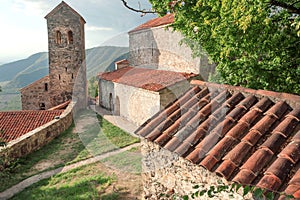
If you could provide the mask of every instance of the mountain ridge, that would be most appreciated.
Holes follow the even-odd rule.
[[[23,87],[24,87],[45,76],[48,75],[48,52],[40,52],[31,55],[27,58],[23,59],[0,65],[0,85],[2,85],[4,91],[16,91]],[[93,47],[95,48],[86,49],[86,54],[87,76],[88,79],[94,76],[100,72],[109,71],[114,70],[114,62],[118,60],[123,59],[128,57],[128,47],[106,46]]]

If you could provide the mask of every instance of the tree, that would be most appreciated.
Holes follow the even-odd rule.
[[[150,0],[154,10],[160,15],[163,15],[170,12],[175,14],[174,30],[180,31],[185,37],[187,41],[194,41],[207,51],[211,58],[217,65],[217,70],[219,74],[217,82],[248,87],[256,89],[264,89],[276,91],[300,94],[300,19],[300,1],[296,0],[222,0],[218,1],[214,0],[168,0],[164,1],[158,0]],[[195,56],[200,56],[197,50],[199,47],[193,43],[189,42],[190,46],[194,51]]]

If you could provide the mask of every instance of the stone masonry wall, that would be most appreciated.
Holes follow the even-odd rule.
[[[142,30],[138,31],[129,33],[129,46],[130,50],[129,61],[132,66],[136,66],[181,72],[191,72],[196,74],[200,74],[204,80],[207,80],[209,72],[213,72],[215,67],[208,62],[208,58],[205,55],[201,58],[193,58],[191,49],[184,44],[180,45],[179,43],[183,38],[181,34],[177,32],[173,32],[171,28],[166,29],[165,27],[157,27],[152,29]]]
[[[44,109],[48,109],[52,107],[51,104],[49,94],[49,78],[50,77],[46,76],[30,85],[21,89],[22,110],[40,110],[42,105],[44,105]]]
[[[107,80],[100,79],[98,82],[99,85],[98,86],[99,92],[98,90],[99,98],[99,105],[107,109],[111,110],[112,108],[112,106],[110,100],[110,93],[112,98],[114,97],[114,83],[110,81],[105,81]]]
[[[140,125],[160,110],[160,98],[159,93],[143,89],[125,85],[121,84],[115,83],[115,87],[114,89],[115,93],[114,100],[115,110],[119,110],[120,116],[121,116],[134,123],[137,125]]]
[[[0,149],[0,157],[15,158],[21,157],[26,155],[32,152],[37,150],[54,139],[56,137],[66,130],[71,126],[73,118],[73,114],[76,104],[75,102],[71,102],[67,108],[62,114],[59,119],[55,119],[40,127],[34,130],[27,133],[19,138],[8,143],[6,147]]]
[[[142,157],[143,155],[142,166],[143,171],[142,174],[143,184],[144,190],[143,199],[151,200],[164,199],[171,199],[162,196],[161,194],[175,194],[178,196],[188,195],[195,191],[192,186],[199,185],[201,190],[205,188],[208,189],[214,185],[218,185],[222,182],[227,185],[227,180],[219,177],[205,169],[186,160],[176,154],[164,149],[153,143],[142,139]],[[207,195],[197,198],[202,200],[233,199],[239,200],[246,199],[252,199],[251,196],[243,197],[239,194],[235,193],[233,198],[230,198],[228,193],[222,192],[217,196],[210,199]]]
[[[85,52],[84,25],[85,23],[83,19],[68,6],[63,6],[52,14],[46,17],[48,30],[49,66],[50,88],[51,105],[55,106],[71,99],[75,94],[77,103],[82,104],[84,108],[87,103],[87,98],[86,96],[87,92]],[[76,90],[76,94],[72,93]]]
[[[170,86],[160,91],[159,90],[160,96],[160,105],[161,109],[165,108],[168,104],[174,101],[180,97],[183,94],[190,88],[190,85],[189,80],[184,80],[180,82],[175,84],[175,85]]]

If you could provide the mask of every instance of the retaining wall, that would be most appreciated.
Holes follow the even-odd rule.
[[[8,143],[6,147],[0,149],[0,158],[7,158],[12,159],[22,157],[35,151],[39,149],[51,141],[56,137],[66,130],[71,126],[73,119],[73,113],[77,110],[76,106],[76,102],[72,101],[58,119],[55,119],[39,127],[12,141]]]

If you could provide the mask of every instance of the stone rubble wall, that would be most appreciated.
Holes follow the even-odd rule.
[[[170,194],[168,195],[176,194],[179,200],[181,196],[188,195],[194,192],[193,186],[198,185],[200,186],[199,190],[208,189],[212,186],[220,185],[220,183],[229,184],[226,180],[220,177],[219,177],[200,166],[196,165],[172,152],[166,150],[151,142],[142,139],[142,149],[141,149],[143,158],[142,163],[142,168],[143,170],[142,175],[144,191],[142,199],[150,200],[165,199],[170,199],[170,197],[161,196],[164,194]],[[228,193],[223,192],[210,199],[207,195],[197,198],[202,200],[233,199],[239,200],[246,199],[252,199],[250,195],[244,198],[239,194],[235,193],[233,198],[230,197]]]
[[[87,96],[86,98],[87,90],[86,65],[84,25],[85,23],[78,14],[77,14],[67,6],[63,6],[55,13],[47,17],[48,40],[49,56],[49,74],[50,84],[49,86],[50,100],[53,107],[60,104],[75,97],[77,101],[78,105],[83,105],[80,107],[85,108],[87,104]],[[57,42],[57,32],[60,32],[60,42]],[[69,37],[69,33],[72,33],[72,42]]]
[[[22,157],[35,151],[39,149],[54,139],[71,126],[73,119],[73,113],[75,113],[77,109],[76,106],[76,102],[71,102],[68,106],[64,112],[60,115],[58,119],[54,119],[46,124],[31,131],[24,135],[19,138],[8,143],[6,147],[0,149],[0,158],[17,158]]]
[[[177,83],[164,89],[160,91],[159,90],[160,96],[160,108],[163,109],[169,104],[177,99],[183,94],[191,87],[190,82],[190,80],[184,80],[182,81]]]
[[[22,110],[40,110],[40,106],[38,106],[42,103],[44,103],[45,107],[46,110],[52,107],[50,100],[49,91],[45,91],[45,85],[46,83],[49,90],[49,77],[47,76],[37,81],[32,84],[25,87],[26,88],[21,89],[21,96],[22,106]]]
[[[147,29],[129,33],[129,49],[130,47],[129,59],[130,65],[134,66],[157,69],[162,70],[200,74],[204,80],[208,80],[209,73],[214,73],[215,65],[210,63],[207,55],[203,51],[203,56],[200,58],[193,58],[191,49],[186,45],[180,43],[183,37],[180,33],[174,32],[171,28],[161,27],[155,27],[157,28]]]

